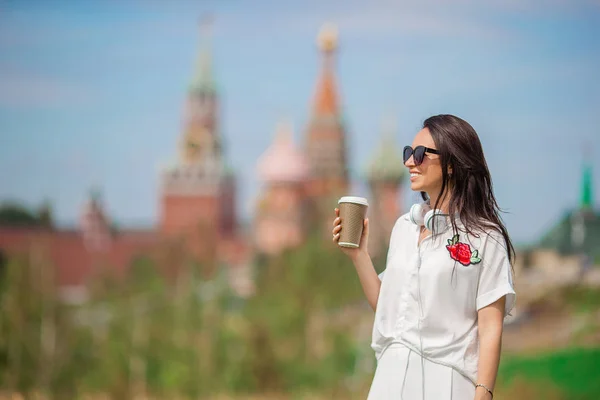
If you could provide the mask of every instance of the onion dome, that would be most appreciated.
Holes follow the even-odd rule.
[[[290,123],[278,123],[278,125],[273,143],[259,159],[258,164],[258,174],[260,179],[267,183],[289,183],[305,181],[308,177],[309,169],[304,154],[294,145],[292,135],[292,129]]]

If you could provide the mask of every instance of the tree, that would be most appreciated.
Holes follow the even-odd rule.
[[[40,221],[38,217],[24,206],[14,203],[9,203],[0,205],[0,226],[19,227],[34,227],[40,225]]]

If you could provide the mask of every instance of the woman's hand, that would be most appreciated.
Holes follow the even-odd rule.
[[[360,253],[368,254],[368,246],[369,226],[369,222],[367,217],[363,222],[363,230],[359,246],[358,248],[353,248],[339,247],[342,251],[345,254],[354,260],[358,257]],[[341,220],[339,214],[340,212],[338,208],[335,208],[335,218],[333,222],[333,230],[332,228],[333,239],[332,237],[333,242],[337,244],[339,240],[341,228]]]
[[[369,222],[366,217],[363,222],[363,230],[359,246],[358,248],[353,248],[339,247],[343,253],[350,257],[355,267],[364,293],[369,304],[373,310],[376,310],[378,300],[381,286],[381,281],[376,272],[368,252]],[[341,228],[341,221],[338,207],[335,210],[335,218],[333,222],[333,240],[336,246],[339,241]]]

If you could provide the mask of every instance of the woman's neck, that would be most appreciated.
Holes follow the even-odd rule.
[[[444,214],[449,212],[449,208],[450,196],[446,190],[446,195],[441,197],[441,203],[437,205],[437,209],[441,210]],[[430,205],[432,208],[435,207],[439,197],[440,197],[439,191],[436,195],[432,195],[428,193]]]

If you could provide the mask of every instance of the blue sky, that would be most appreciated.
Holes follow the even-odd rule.
[[[600,188],[600,128],[596,122],[600,107],[600,1],[518,0],[330,1],[293,2],[256,0],[189,1],[185,0],[28,1],[0,0],[0,199],[17,199],[34,206],[49,198],[61,224],[74,224],[91,186],[100,185],[109,214],[121,225],[150,226],[157,220],[159,169],[176,161],[185,97],[197,54],[199,17],[208,12],[213,13],[215,72],[222,98],[221,124],[230,162],[238,172],[240,182],[239,213],[248,220],[260,185],[255,172],[255,161],[271,142],[275,126],[282,117],[294,122],[296,142],[302,141],[320,62],[315,40],[320,25],[330,20],[339,26],[338,82],[348,129],[350,162],[358,193],[364,190],[359,177],[378,142],[383,119],[395,120],[398,147],[410,142],[426,116],[451,112],[469,121],[480,134],[500,205],[509,212],[504,218],[516,242],[532,242],[579,199],[583,147],[589,148],[594,164],[594,186]],[[417,196],[405,194],[407,207]]]

